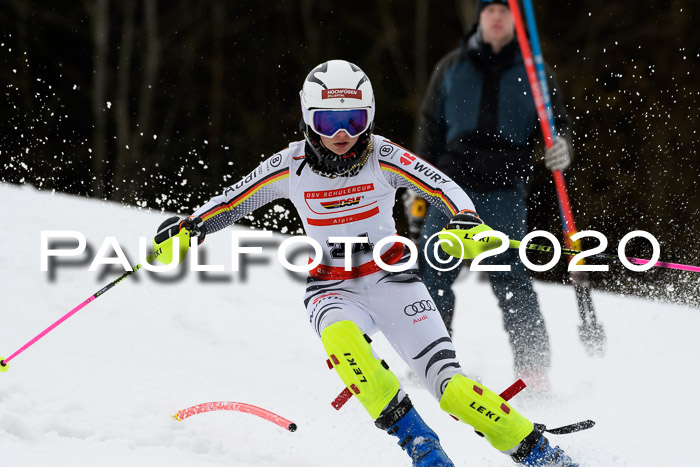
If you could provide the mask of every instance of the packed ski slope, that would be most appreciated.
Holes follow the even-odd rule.
[[[0,373],[0,463],[3,467],[100,465],[105,466],[403,466],[411,464],[392,438],[375,428],[355,399],[337,413],[329,404],[342,388],[339,378],[327,369],[323,349],[306,321],[302,303],[303,281],[284,270],[275,259],[277,236],[258,258],[268,259],[250,263],[245,277],[231,271],[231,229],[206,238],[206,263],[225,265],[225,272],[209,273],[207,279],[190,272],[166,282],[142,270],[90,304],[10,363],[9,372]],[[549,400],[527,398],[527,390],[514,398],[513,404],[534,420],[554,427],[589,418],[598,423],[591,431],[551,438],[584,466],[697,466],[694,446],[700,412],[697,402],[700,313],[694,309],[599,293],[593,297],[609,341],[604,358],[588,358],[578,338],[574,291],[562,285],[535,284],[551,336],[553,351],[552,381],[554,396]],[[0,184],[0,198],[5,223],[0,254],[0,355],[6,356],[121,273],[90,272],[87,267],[105,238],[113,235],[135,265],[139,236],[152,235],[165,215],[103,202]],[[513,381],[510,350],[489,285],[468,274],[459,280],[455,341],[464,369],[498,392]],[[387,342],[375,335],[376,351],[390,363],[422,414],[441,437],[444,448],[458,466],[513,466],[468,427],[449,418],[414,382]],[[57,267],[54,279],[40,269],[40,232],[50,230],[76,230],[85,234],[93,256],[80,256],[78,265]],[[271,410],[294,421],[300,428],[293,434],[252,415],[232,412],[201,414],[179,423],[170,417],[176,411],[198,403],[220,400],[245,402]]]

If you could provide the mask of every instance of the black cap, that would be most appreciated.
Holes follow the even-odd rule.
[[[477,23],[479,20],[480,14],[483,9],[488,6],[494,4],[499,4],[504,6],[509,7],[508,0],[476,0],[476,9],[475,13],[476,21]]]

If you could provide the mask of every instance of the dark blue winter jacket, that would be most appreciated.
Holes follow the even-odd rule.
[[[515,39],[495,56],[489,45],[482,42],[479,31],[474,30],[462,40],[461,46],[445,56],[436,66],[423,101],[417,148],[419,155],[435,165],[464,188],[481,191],[513,185],[518,180],[527,179],[532,173],[537,139],[542,136],[521,53]],[[566,137],[569,133],[569,120],[551,69],[546,67],[557,133]]]

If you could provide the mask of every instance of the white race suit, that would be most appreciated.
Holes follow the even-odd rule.
[[[418,275],[417,266],[401,272],[390,272],[382,269],[373,259],[372,253],[378,241],[387,237],[396,237],[397,233],[392,213],[397,189],[402,187],[413,190],[450,217],[464,209],[474,210],[474,204],[458,185],[431,165],[405,149],[378,135],[373,135],[368,160],[356,176],[329,178],[317,174],[307,166],[304,141],[295,142],[266,160],[239,182],[225,189],[222,194],[213,198],[192,215],[203,218],[208,234],[217,231],[235,222],[260,207],[277,199],[287,198],[292,201],[303,223],[306,234],[322,245],[323,255],[320,265],[311,270],[304,299],[310,323],[319,336],[326,327],[339,321],[350,320],[369,336],[379,329],[438,401],[450,379],[461,370],[453,346],[439,313]],[[389,241],[379,250],[384,263],[397,266],[410,260],[402,242]],[[364,237],[368,242],[353,245],[350,271],[345,266],[346,249],[342,243],[328,241],[329,237]]]

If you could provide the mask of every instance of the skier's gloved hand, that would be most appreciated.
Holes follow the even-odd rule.
[[[570,145],[566,138],[559,135],[553,145],[545,151],[544,160],[546,168],[552,171],[563,170],[567,168],[570,164],[572,159]]]
[[[446,227],[449,230],[455,229],[464,230],[468,230],[484,223],[483,221],[475,211],[467,210],[463,210],[458,213],[452,217]]]
[[[206,235],[206,226],[200,217],[179,219],[181,218],[174,216],[167,219],[159,226],[157,233],[154,239],[157,244],[159,244],[176,235],[183,229],[189,230],[191,233],[190,238],[194,237],[198,237],[198,244],[202,243]]]

